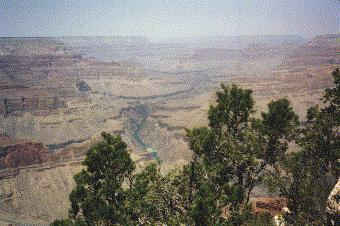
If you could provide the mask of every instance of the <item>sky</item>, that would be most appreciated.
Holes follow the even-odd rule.
[[[85,35],[96,36],[112,36],[116,35],[131,36],[143,36],[156,39],[207,36],[263,35],[269,34],[274,35],[296,34],[305,37],[311,37],[315,35],[340,32],[340,0],[0,0],[0,36],[81,36]]]

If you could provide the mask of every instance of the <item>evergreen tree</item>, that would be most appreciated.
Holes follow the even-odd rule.
[[[327,199],[339,176],[340,142],[340,103],[340,73],[337,68],[332,74],[335,82],[335,87],[326,89],[323,97],[324,105],[321,109],[317,106],[311,107],[307,113],[307,119],[300,131],[296,141],[299,144],[300,150],[285,156],[285,158],[280,163],[281,170],[277,170],[270,176],[270,183],[278,187],[281,195],[287,199],[290,212],[285,215],[286,222],[292,225],[330,225],[330,221],[336,222],[336,216],[329,216],[326,211]]]
[[[74,177],[76,183],[76,187],[70,194],[71,207],[70,212],[70,217],[75,220],[79,219],[84,221],[88,225],[118,225],[125,224],[130,221],[130,217],[127,213],[126,208],[127,189],[123,185],[124,182],[128,182],[132,180],[132,172],[136,168],[128,153],[126,144],[122,141],[120,136],[115,137],[106,133],[102,133],[103,141],[90,148],[83,163],[85,167],[81,172]]]
[[[254,103],[251,90],[243,89],[233,85],[229,87],[222,85],[222,91],[217,92],[217,105],[209,108],[209,127],[195,129],[188,131],[190,147],[194,154],[194,159],[191,166],[200,166],[203,175],[199,176],[205,179],[204,183],[195,184],[195,188],[200,201],[205,200],[204,207],[214,211],[211,213],[203,209],[196,209],[197,216],[201,215],[208,214],[214,224],[224,221],[225,224],[240,225],[248,221],[251,217],[249,203],[249,199],[254,187],[262,181],[266,167],[275,164],[284,154],[288,147],[289,134],[293,131],[298,123],[297,116],[293,111],[286,99],[282,99],[272,102],[268,105],[269,109],[267,113],[262,113],[262,119],[256,119],[253,117],[254,109]],[[225,209],[229,217],[221,219],[215,216],[220,216],[221,211]]]

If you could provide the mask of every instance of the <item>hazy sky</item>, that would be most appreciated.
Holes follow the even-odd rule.
[[[230,35],[277,34],[298,34],[309,37],[317,34],[334,33],[340,33],[340,0],[334,0],[0,0],[0,36],[57,36],[80,35],[140,35],[155,38]]]

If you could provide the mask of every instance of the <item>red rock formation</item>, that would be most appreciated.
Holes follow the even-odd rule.
[[[274,197],[256,197],[252,202],[253,211],[256,213],[268,213],[274,216],[281,213],[283,208],[287,206],[287,203],[285,199],[284,198]]]
[[[39,164],[47,161],[48,160],[48,156],[49,154],[47,149],[40,143],[34,143],[30,142],[28,143],[16,144],[0,148],[0,169],[10,168],[14,168],[31,165],[34,164]]]

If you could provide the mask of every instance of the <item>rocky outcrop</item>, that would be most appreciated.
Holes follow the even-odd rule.
[[[12,218],[19,222],[24,223],[32,222],[38,224],[47,224],[57,218],[66,218],[70,204],[68,197],[75,184],[73,178],[73,176],[81,170],[82,166],[79,161],[65,161],[62,163],[50,162],[23,167],[19,169],[12,169],[0,170],[0,176],[7,175],[0,180],[0,217]]]
[[[42,224],[46,224],[57,218],[63,218],[67,217],[67,210],[69,205],[68,196],[74,186],[73,175],[80,171],[82,167],[80,163],[83,159],[85,147],[80,150],[74,149],[63,150],[58,152],[51,152],[41,143],[37,143],[20,140],[14,140],[5,136],[1,136],[0,143],[0,224],[7,219],[5,222],[27,223],[30,222]]]
[[[335,185],[328,198],[327,205],[327,212],[329,215],[337,217],[337,220],[340,220],[340,179],[339,177],[337,184]],[[334,224],[332,225],[335,225],[335,222],[333,222]]]
[[[7,116],[14,114],[19,115],[25,112],[33,112],[41,110],[54,110],[60,108],[65,107],[65,101],[70,97],[77,97],[77,92],[73,86],[74,80],[71,75],[74,74],[70,67],[75,64],[73,57],[68,55],[64,56],[46,55],[39,56],[35,55],[31,56],[0,56],[0,114]],[[67,70],[61,70],[57,67],[67,68]]]
[[[277,197],[256,197],[251,201],[253,210],[256,214],[263,213],[268,213],[272,216],[278,215],[278,214],[282,213],[283,207],[284,209],[287,205],[287,203],[286,199]]]
[[[35,164],[40,164],[47,161],[48,157],[48,150],[44,147],[42,143],[34,143],[30,142],[30,143],[17,144],[4,147],[0,148],[0,169],[12,168],[16,168]]]
[[[340,58],[338,53],[340,50],[340,44],[339,40],[340,36],[338,33],[333,35],[321,35],[316,37],[312,40],[308,42],[308,43],[297,48],[290,54],[288,58],[285,59],[285,64],[288,64],[289,66],[298,65],[308,65],[308,66],[324,64],[336,65],[340,63]]]
[[[1,99],[0,100],[0,114],[3,114],[6,118],[6,116],[15,114],[16,115],[22,115],[22,113],[27,112],[35,112],[43,110],[54,110],[63,107],[65,107],[65,101],[61,98],[57,96],[51,96],[41,97],[35,96],[33,97],[8,97]]]

